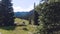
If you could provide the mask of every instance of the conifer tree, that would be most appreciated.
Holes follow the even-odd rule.
[[[14,24],[14,14],[12,6],[11,0],[1,0],[0,5],[1,5],[0,8],[1,6],[0,10],[1,8],[0,13],[1,19],[0,17],[1,21],[0,19],[1,23],[0,21],[1,25],[6,26],[10,26]]]
[[[44,3],[42,4],[42,6],[41,5],[37,8],[38,10],[37,11],[40,12],[40,23],[42,23],[43,22],[43,25],[44,25],[44,30],[42,32],[44,32],[43,34],[57,34],[58,33],[59,34],[58,32],[60,32],[60,27],[59,27],[60,26],[60,2],[59,2],[60,0],[58,0],[56,1],[56,0],[53,1],[53,0],[49,0],[50,1],[50,3],[47,3],[46,4]],[[39,29],[39,33],[41,32]],[[41,9],[40,7],[42,7]],[[41,29],[42,30],[43,28]],[[40,26],[40,27],[42,27]],[[44,31],[45,31],[45,32]],[[57,33],[56,32],[57,32]]]
[[[38,21],[39,17],[38,18],[39,15],[37,11],[35,9],[35,2],[34,4],[34,25],[39,25]]]

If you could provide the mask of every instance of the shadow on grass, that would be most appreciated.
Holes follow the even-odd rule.
[[[0,26],[0,29],[9,30],[13,30],[17,27],[15,26]]]

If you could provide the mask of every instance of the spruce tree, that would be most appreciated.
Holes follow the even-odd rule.
[[[34,17],[34,25],[39,25],[39,23],[38,18],[39,20],[39,15],[37,11],[34,11],[35,16]]]
[[[45,25],[47,34],[54,34],[56,32],[60,31],[60,26],[59,28],[60,24],[60,2],[52,2],[54,3],[50,3],[46,5],[45,4],[44,10],[43,8],[41,13],[44,15],[42,15],[44,18],[44,22],[46,26]]]
[[[35,9],[35,2],[34,4],[34,25],[39,25],[38,21],[39,17],[38,18],[39,15],[37,11]]]
[[[51,2],[49,3],[43,3],[42,6],[40,4],[39,7],[37,9],[38,12],[40,12],[40,23],[44,23],[42,24],[44,25],[42,29],[41,28],[41,27],[40,25],[40,29],[37,33],[41,33],[41,31],[40,31],[41,29],[43,33],[44,32],[43,34],[60,34],[59,31],[60,33],[60,1],[59,3],[60,0],[55,1],[57,0],[48,0]],[[41,7],[41,8],[40,9],[40,7]]]
[[[1,19],[0,17],[1,21],[0,19],[1,23],[0,21],[1,25],[6,26],[10,26],[14,24],[14,14],[12,6],[11,0],[1,0],[1,2],[0,6],[1,4],[0,8],[1,6],[0,10],[1,8],[0,13]]]

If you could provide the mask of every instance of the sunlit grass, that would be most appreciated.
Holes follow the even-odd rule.
[[[35,32],[36,27],[33,27],[33,25],[30,25],[28,24],[29,22],[28,20],[22,20],[22,19],[17,18],[15,19],[15,22],[17,22],[19,24],[19,23],[22,23],[25,22],[25,23],[27,26],[16,26],[16,27],[15,26],[10,26],[10,28],[11,30],[5,29],[6,27],[0,27],[0,32],[1,34],[31,34]],[[23,28],[26,28],[27,30],[23,30]],[[14,29],[13,31],[11,28],[13,27]],[[9,28],[8,26],[7,28]],[[15,28],[14,27],[15,27]]]
[[[30,23],[28,22],[30,21],[22,19],[18,18],[17,19],[16,17],[15,22],[17,22],[17,24],[22,24],[24,21],[26,25],[28,25]]]
[[[18,26],[13,30],[10,30],[0,29],[0,33],[5,34],[27,34],[35,32],[35,28],[30,26],[20,26],[22,27]],[[27,28],[27,30],[23,30],[23,28]]]

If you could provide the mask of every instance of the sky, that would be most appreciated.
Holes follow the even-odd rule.
[[[39,0],[12,0],[14,12],[23,12],[21,11],[25,12],[23,11],[28,12],[34,8],[33,5],[34,7],[34,2],[35,2],[37,6],[39,4]]]

